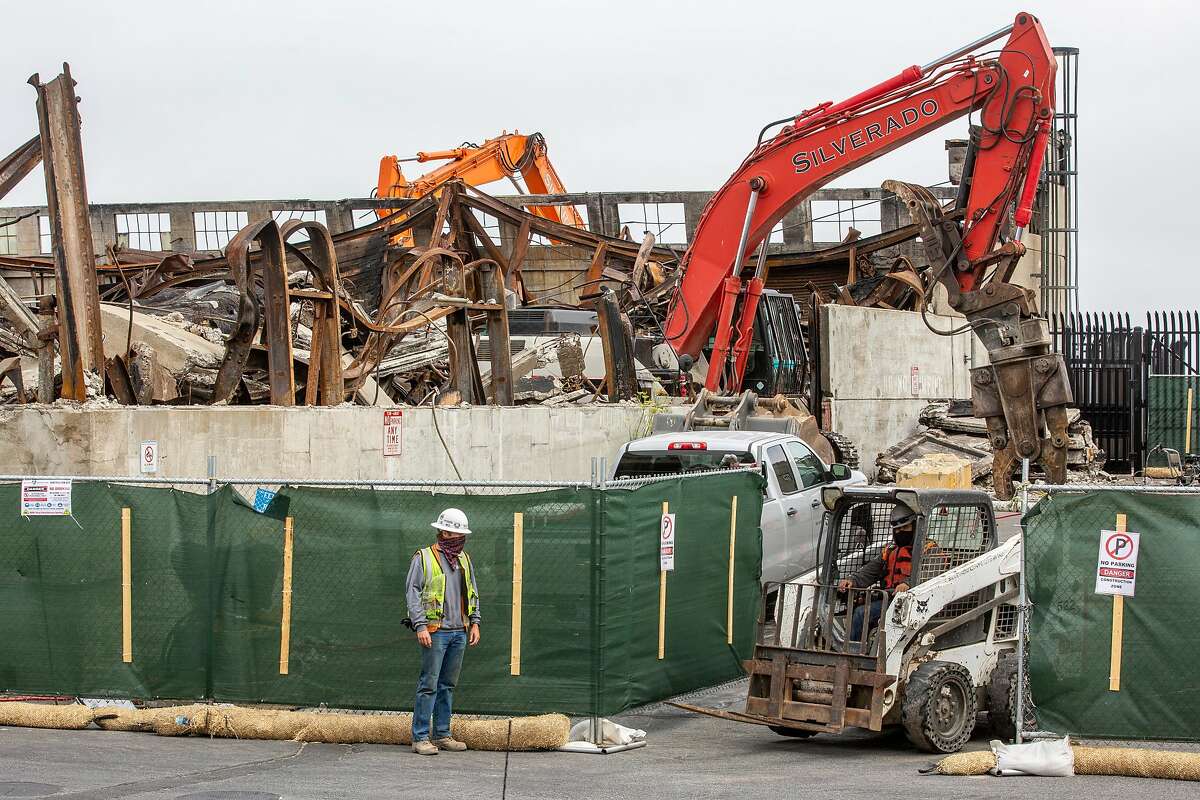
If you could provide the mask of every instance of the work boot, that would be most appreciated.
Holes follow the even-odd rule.
[[[450,751],[464,751],[468,749],[466,744],[451,737],[436,739],[435,744],[438,749]]]
[[[412,742],[412,751],[421,755],[437,755],[440,749],[428,740],[421,740]]]

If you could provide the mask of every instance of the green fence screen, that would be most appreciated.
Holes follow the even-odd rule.
[[[1171,375],[1150,375],[1147,380],[1147,423],[1146,440],[1149,447],[1161,446],[1174,449],[1181,453],[1189,452],[1187,439],[1189,411],[1187,401],[1189,388],[1193,391],[1190,413],[1190,452],[1200,452],[1200,444],[1197,440],[1200,422],[1200,378],[1193,376]]]
[[[429,523],[448,505],[464,509],[473,529],[467,548],[477,569],[483,619],[481,644],[467,653],[455,708],[470,713],[613,714],[633,706],[734,678],[751,652],[759,591],[761,476],[745,472],[663,481],[632,489],[565,489],[519,494],[284,487],[264,514],[256,512],[228,485],[210,495],[87,481],[73,485],[73,517],[20,517],[18,484],[0,488],[0,691],[157,699],[199,699],[355,708],[411,709],[419,668],[419,647],[401,621],[406,616],[403,583],[411,555],[434,539]],[[664,501],[677,517],[675,569],[667,574],[664,657],[659,659],[659,526]],[[121,509],[130,508],[132,662],[123,662]],[[281,672],[285,519],[293,529],[291,617],[286,675]],[[522,532],[519,665],[514,665],[513,608],[514,546],[517,514]],[[728,642],[731,517],[736,497],[733,576],[733,643]]]
[[[1042,500],[1026,516],[1027,578],[1032,610],[1029,645],[1030,684],[1039,726],[1049,731],[1102,738],[1200,740],[1200,627],[1196,623],[1200,593],[1200,495],[1105,492],[1054,494]],[[1119,691],[1109,690],[1113,635],[1113,597],[1095,593],[1101,530],[1115,530],[1117,513],[1126,514],[1127,530],[1140,533],[1135,596],[1124,598]]]

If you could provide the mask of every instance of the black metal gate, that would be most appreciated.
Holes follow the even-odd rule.
[[[1127,472],[1141,470],[1144,448],[1144,398],[1142,374],[1143,329],[1131,327],[1129,314],[1113,313],[1073,313],[1059,315],[1052,320],[1052,337],[1066,364],[1075,401],[1084,419],[1091,423],[1096,444],[1106,451],[1109,471]]]
[[[1057,315],[1050,320],[1055,349],[1063,355],[1077,407],[1092,426],[1096,443],[1106,451],[1108,471],[1139,473],[1144,467],[1148,449],[1164,442],[1149,440],[1162,438],[1160,420],[1183,420],[1187,411],[1177,403],[1173,384],[1163,389],[1162,376],[1195,376],[1200,373],[1200,312],[1148,312],[1145,326],[1134,326],[1128,313],[1090,312]]]

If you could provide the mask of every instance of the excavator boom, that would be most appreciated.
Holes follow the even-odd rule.
[[[418,152],[410,161],[422,163],[444,159],[447,163],[412,181],[405,177],[398,156],[386,156],[381,159],[375,196],[383,198],[416,198],[436,190],[450,180],[461,179],[468,185],[479,186],[519,175],[524,179],[527,192],[535,194],[564,194],[566,190],[549,160],[544,137],[539,133],[528,135],[504,133],[477,146],[468,144],[450,150]],[[543,218],[581,228],[587,227],[574,206],[533,206],[527,210]],[[381,219],[392,212],[381,208],[378,213]]]
[[[838,104],[825,103],[801,113],[772,138],[759,143],[707,205],[683,261],[684,275],[669,311],[664,335],[677,353],[695,358],[714,337],[706,388],[738,391],[744,371],[758,300],[765,282],[765,241],[774,225],[815,190],[857,167],[965,115],[979,112],[956,209],[943,209],[923,187],[889,181],[884,188],[898,194],[922,229],[922,241],[937,280],[946,286],[950,305],[962,312],[989,352],[991,364],[972,371],[975,415],[986,418],[994,451],[998,495],[1011,494],[1011,467],[1019,458],[1041,459],[1052,480],[1065,479],[1066,404],[1072,401],[1061,357],[1051,353],[1044,321],[1036,317],[1030,292],[1006,282],[1024,250],[1018,239],[1028,220],[1054,109],[1055,57],[1037,18],[1020,12],[1013,24],[922,66],[910,66],[893,77]],[[742,283],[746,260],[763,246],[753,277]],[[1007,37],[1000,49],[973,57],[978,48]]]

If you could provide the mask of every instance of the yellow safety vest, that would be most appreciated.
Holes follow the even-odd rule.
[[[418,551],[422,558],[423,584],[420,597],[422,607],[430,632],[440,627],[439,621],[445,617],[444,602],[445,598],[446,578],[432,545],[431,546]],[[477,596],[472,578],[472,564],[468,553],[461,552],[457,560],[462,571],[466,589],[465,623],[475,612],[477,607]]]

